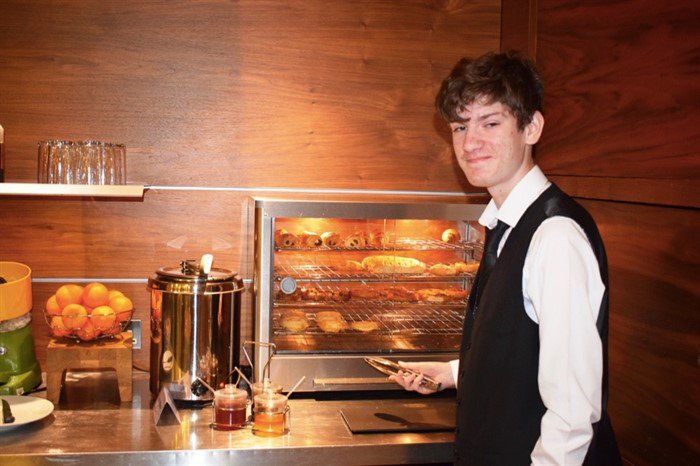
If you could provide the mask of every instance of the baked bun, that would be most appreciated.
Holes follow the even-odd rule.
[[[435,264],[429,268],[429,273],[434,275],[445,276],[453,276],[458,274],[457,269],[453,265],[443,264]]]
[[[356,232],[344,238],[344,244],[345,248],[350,249],[362,249],[366,247],[367,241],[364,233],[360,232]]]
[[[325,232],[320,235],[323,245],[330,248],[335,248],[339,246],[341,242],[341,238],[337,233],[328,231],[330,232]]]
[[[295,248],[299,247],[300,243],[299,237],[291,233],[284,229],[280,229],[275,231],[275,246],[282,248]]]
[[[283,312],[280,321],[281,326],[286,330],[292,332],[301,332],[306,330],[309,326],[309,322],[306,316],[305,312],[298,310],[288,310]]]
[[[447,229],[443,232],[441,237],[442,241],[449,243],[459,243],[461,240],[461,236],[459,232],[457,230],[450,228],[451,229]]]
[[[377,330],[379,327],[379,323],[375,321],[355,321],[350,323],[350,327],[354,330],[364,332],[369,332]]]
[[[417,274],[424,273],[426,269],[426,265],[422,262],[414,258],[397,256],[377,255],[364,258],[362,264],[365,269],[373,273],[380,274],[391,274],[396,273],[409,274]]]
[[[454,262],[453,266],[456,270],[458,274],[475,273],[478,269],[480,262],[467,262],[459,261],[455,263]]]
[[[323,245],[323,241],[321,238],[321,236],[315,233],[307,231],[303,231],[299,236],[301,243],[304,247],[311,248],[315,248],[319,247]]]

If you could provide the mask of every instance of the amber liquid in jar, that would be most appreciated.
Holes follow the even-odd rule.
[[[215,406],[215,414],[214,427],[218,430],[235,430],[244,427],[246,422],[246,405],[238,406],[230,405],[230,407],[224,406]]]
[[[254,416],[254,421],[253,434],[264,437],[271,437],[280,436],[285,434],[285,412],[275,413],[256,412]]]

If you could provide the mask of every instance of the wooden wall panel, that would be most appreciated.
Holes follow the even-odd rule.
[[[697,78],[700,67],[700,30],[697,26],[700,19],[700,4],[692,0],[661,2],[653,0],[624,0],[612,2],[579,2],[571,0],[538,0],[538,17],[537,58],[547,90],[545,113],[547,125],[538,149],[539,162],[547,173],[572,176],[697,179],[700,175],[697,148],[700,144],[700,133],[696,130],[700,115],[700,84]]]
[[[597,221],[607,249],[610,273],[610,319],[609,352],[610,374],[610,413],[625,459],[633,464],[643,465],[668,464],[695,464],[700,454],[700,415],[697,402],[700,398],[700,374],[697,367],[698,347],[700,332],[699,294],[697,279],[700,268],[700,253],[695,238],[700,227],[700,213],[695,209],[673,208],[610,202],[584,201],[584,205]]]
[[[7,181],[32,181],[36,171],[36,142],[52,138],[117,140],[128,146],[128,176],[131,181],[152,185],[203,186],[257,186],[460,191],[467,186],[452,158],[444,125],[435,119],[432,102],[439,83],[460,56],[499,49],[500,1],[441,2],[375,0],[355,2],[305,1],[124,1],[117,4],[95,0],[78,2],[39,0],[28,2],[11,0],[0,3],[0,57],[4,67],[0,82],[0,115],[7,137]]]
[[[700,115],[698,74],[700,4],[689,0],[663,2],[622,0],[613,2],[575,2],[568,0],[537,0],[537,63],[543,74],[546,90],[544,135],[537,149],[537,160],[548,175],[585,205],[598,221],[609,254],[611,310],[610,323],[610,410],[625,463],[637,465],[695,464],[700,456],[700,443],[696,434],[700,427],[700,380],[697,369],[700,329],[698,273],[700,266],[697,241],[700,163],[696,153],[700,135],[695,128]]]

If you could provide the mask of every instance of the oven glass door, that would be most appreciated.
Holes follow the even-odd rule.
[[[297,218],[275,218],[274,225],[273,279],[270,335],[278,353],[331,353],[344,354],[348,353],[455,352],[459,347],[467,297],[480,258],[483,229],[474,222],[441,220]]]

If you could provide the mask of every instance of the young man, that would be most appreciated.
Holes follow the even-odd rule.
[[[549,181],[534,161],[532,153],[545,125],[542,110],[543,87],[532,63],[514,53],[498,54],[490,53],[475,60],[462,59],[444,81],[436,99],[437,111],[450,124],[455,155],[470,184],[486,188],[492,197],[479,221],[488,231],[483,258],[470,294],[459,360],[446,363],[427,362],[402,365],[438,379],[444,388],[457,387],[457,426],[455,442],[455,462],[471,465],[534,465],[620,464],[619,453],[605,409],[607,397],[607,263],[602,241],[593,220],[584,209]],[[423,377],[400,373],[392,378],[406,389],[430,394],[420,383]]]

